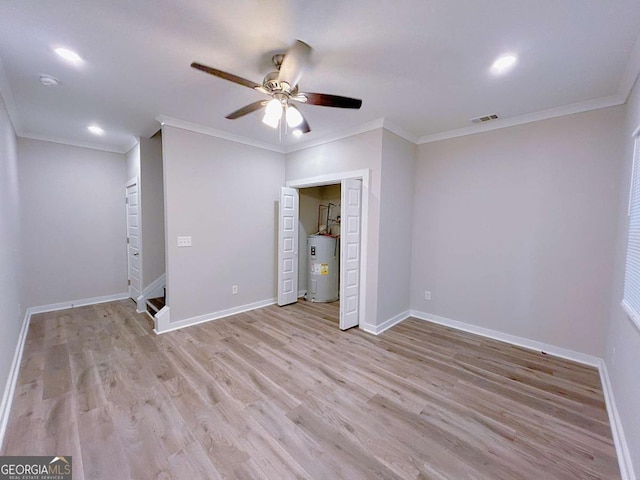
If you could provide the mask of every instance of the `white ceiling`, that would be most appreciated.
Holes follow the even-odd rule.
[[[498,126],[624,102],[640,68],[640,2],[633,0],[229,0],[6,0],[0,3],[0,88],[19,136],[24,136],[126,152],[137,136],[150,136],[159,129],[158,117],[189,123],[285,152],[323,137],[343,134],[384,118],[385,125],[417,142],[488,128],[470,124],[472,117],[496,113],[502,118]],[[279,140],[277,131],[261,124],[259,112],[231,121],[224,115],[263,97],[257,92],[189,68],[193,60],[258,82],[272,69],[271,55],[285,50],[298,38],[313,46],[312,64],[299,84],[301,90],[362,98],[364,107],[357,111],[306,105],[300,107],[313,131],[304,137]],[[492,61],[502,53],[514,53],[520,58],[512,72],[498,78],[488,71]],[[51,51],[59,45],[76,50],[85,60],[79,68],[69,65]],[[38,82],[41,74],[51,74],[62,82],[58,87],[44,87]],[[94,137],[85,128],[95,122],[107,130],[103,137]]]

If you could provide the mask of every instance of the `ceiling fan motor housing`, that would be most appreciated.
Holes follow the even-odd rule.
[[[278,71],[268,73],[263,80],[263,88],[271,93],[281,90],[280,82],[278,80]]]
[[[264,77],[262,86],[269,94],[280,93],[289,94],[293,93],[291,86],[286,82],[279,81],[279,71],[275,71],[271,72]]]

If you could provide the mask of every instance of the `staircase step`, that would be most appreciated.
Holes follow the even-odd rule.
[[[146,304],[148,312],[153,316],[161,310],[165,305],[165,297],[159,297],[157,298],[147,299]]]
[[[163,297],[159,297],[157,298],[147,299],[147,303],[151,304],[156,310],[157,311],[161,310],[165,305],[165,298]]]

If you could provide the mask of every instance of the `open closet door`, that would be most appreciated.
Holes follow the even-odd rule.
[[[298,294],[298,238],[299,198],[297,189],[282,186],[279,205],[278,259],[278,305],[281,306],[297,302]]]
[[[361,238],[362,192],[362,179],[346,179],[342,181],[341,196],[341,245],[340,300],[341,304],[340,313],[340,328],[344,330],[359,325],[360,281],[361,250],[360,245]]]

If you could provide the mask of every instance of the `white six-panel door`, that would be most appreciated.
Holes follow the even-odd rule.
[[[298,190],[294,188],[282,187],[281,192],[279,206],[278,258],[278,305],[282,306],[297,302],[298,296],[298,229],[299,201]]]
[[[137,181],[129,181],[126,187],[126,202],[128,254],[128,267],[129,297],[135,300],[140,296],[142,288],[141,283],[140,235],[139,216],[139,191]]]
[[[361,253],[362,179],[344,179],[341,186],[341,245],[340,288],[340,328],[344,330],[359,325],[360,305],[360,275]]]

